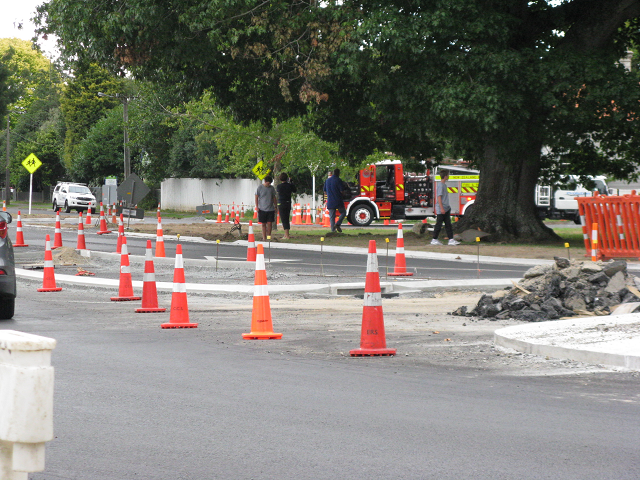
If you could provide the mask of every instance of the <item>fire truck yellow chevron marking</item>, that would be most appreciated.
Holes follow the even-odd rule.
[[[396,190],[404,190],[404,184],[399,184],[397,185],[396,186]]]
[[[448,194],[449,193],[458,193],[458,188],[456,187],[447,187]]]

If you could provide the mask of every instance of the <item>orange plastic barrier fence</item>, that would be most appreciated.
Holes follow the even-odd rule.
[[[640,196],[634,193],[630,195],[618,196],[604,196],[582,197],[577,198],[587,256],[592,256],[592,244],[588,229],[593,223],[597,224],[597,248],[596,257],[600,259],[621,258],[640,258]]]

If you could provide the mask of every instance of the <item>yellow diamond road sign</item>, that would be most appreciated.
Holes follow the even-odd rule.
[[[32,174],[42,165],[42,163],[37,157],[35,154],[31,153],[30,155],[23,160],[22,164],[29,173]]]
[[[261,180],[263,180],[270,172],[270,170],[265,164],[262,160],[259,162],[253,167],[252,172]]]

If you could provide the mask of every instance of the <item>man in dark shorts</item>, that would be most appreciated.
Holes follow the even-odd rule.
[[[255,195],[255,204],[258,214],[258,220],[261,224],[262,230],[263,241],[267,241],[267,237],[271,235],[272,225],[275,220],[275,215],[277,204],[277,197],[275,188],[272,186],[273,178],[267,174],[263,181],[264,183],[257,188]]]

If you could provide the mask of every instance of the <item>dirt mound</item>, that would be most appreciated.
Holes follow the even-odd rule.
[[[467,311],[466,307],[461,307],[452,314],[482,317],[496,320],[510,318],[533,322],[550,320],[577,315],[607,315],[619,304],[640,301],[640,281],[637,277],[627,274],[627,265],[625,261],[596,262],[572,260],[555,256],[555,265],[539,265],[528,270],[520,281],[511,288],[499,291],[491,295],[483,295],[474,309]]]
[[[82,256],[78,253],[73,248],[67,247],[60,247],[53,251],[53,259],[54,265],[87,265],[91,264],[90,259]]]

